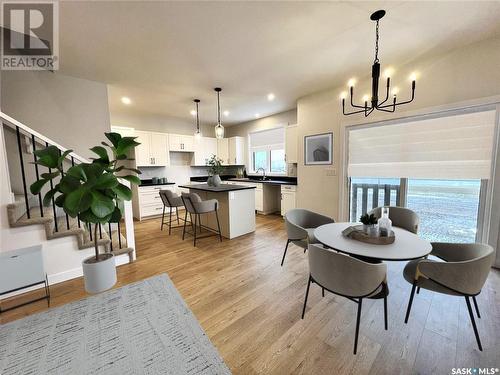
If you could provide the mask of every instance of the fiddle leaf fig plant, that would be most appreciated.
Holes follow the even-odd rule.
[[[52,188],[46,192],[43,198],[43,205],[48,206],[53,198],[57,206],[62,208],[71,217],[78,217],[82,222],[94,224],[94,241],[96,261],[99,261],[99,253],[97,232],[100,224],[117,223],[121,220],[123,212],[123,202],[132,199],[132,191],[128,186],[122,183],[124,179],[133,184],[140,184],[140,180],[137,176],[141,171],[124,166],[122,161],[129,160],[127,154],[140,144],[135,141],[135,137],[123,137],[118,133],[111,132],[104,134],[110,143],[104,142],[99,146],[92,147],[90,150],[98,156],[89,163],[81,163],[70,167],[67,171],[63,171],[63,163],[65,159],[73,150],[68,150],[63,153],[55,146],[48,146],[47,148],[35,151],[37,159],[36,164],[49,168],[49,172],[41,174],[41,179],[33,183],[30,187],[31,194],[37,195],[48,182],[53,181]],[[118,175],[117,173],[128,170],[131,174]]]
[[[377,224],[378,220],[376,216],[374,214],[370,214],[366,213],[360,217],[360,220],[362,224],[367,225],[373,225]]]

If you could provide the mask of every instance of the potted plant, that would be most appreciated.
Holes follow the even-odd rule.
[[[222,163],[222,159],[218,158],[215,154],[207,160],[206,165],[209,167],[207,171],[209,175],[208,179],[207,180],[207,184],[210,186],[219,186],[222,182],[220,176],[223,170]]]
[[[366,213],[360,217],[360,220],[363,225],[363,228],[364,232],[371,236],[376,236],[377,234],[377,226],[376,226],[378,221],[377,217],[373,214],[370,214]]]
[[[59,181],[53,181],[53,187],[44,195],[43,202],[47,207],[54,198],[57,206],[62,208],[70,217],[76,217],[88,225],[93,225],[95,255],[83,260],[82,264],[85,284],[85,289],[90,293],[98,293],[111,288],[116,282],[116,271],[113,253],[100,253],[98,246],[98,230],[100,224],[117,223],[121,220],[123,211],[123,202],[131,199],[132,195],[131,189],[119,181],[125,180],[138,185],[141,181],[135,174],[140,174],[138,170],[119,165],[122,161],[131,160],[127,156],[128,152],[140,144],[132,137],[122,137],[119,133],[104,133],[110,144],[102,141],[102,146],[96,146],[90,149],[99,158],[93,158],[91,163],[82,163],[71,167],[63,173],[63,163],[66,157],[72,150],[65,151],[62,155],[57,147],[51,146],[34,152],[38,159],[36,163],[50,169],[52,173],[43,173],[40,180],[32,184],[30,188],[32,194],[39,194],[46,183],[57,178]],[[110,149],[112,158],[109,157],[107,149],[103,145]],[[127,170],[134,174],[125,174]],[[122,170],[125,175],[118,175]]]

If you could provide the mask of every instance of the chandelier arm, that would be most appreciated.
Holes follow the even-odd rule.
[[[401,102],[395,102],[391,104],[387,104],[383,106],[377,108],[383,109],[381,108],[384,108],[393,107],[410,103],[414,100],[415,96],[414,97],[414,92],[412,92],[412,97],[408,100]]]
[[[365,110],[365,117],[367,117],[372,113],[375,108],[373,106],[367,113]]]
[[[365,106],[355,105],[353,102],[353,90],[351,86],[350,95],[350,103],[352,107],[356,108],[360,108],[364,110],[365,108]]]
[[[343,111],[343,114],[346,115],[351,115],[356,114],[363,113],[365,112],[364,108],[363,110],[360,110],[351,112],[347,112]]]
[[[394,113],[392,112],[394,112],[394,108],[391,110],[389,110],[381,108],[377,108],[377,110],[384,112]]]
[[[384,100],[380,103],[377,106],[377,108],[382,105],[387,101],[389,97],[390,87],[390,77],[387,78],[386,92],[386,96]]]

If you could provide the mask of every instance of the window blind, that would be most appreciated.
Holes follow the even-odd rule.
[[[349,148],[348,175],[352,177],[438,178],[443,179],[490,179],[492,153],[495,123],[495,110],[455,115],[391,125],[386,125],[357,129],[349,131]]]
[[[284,127],[279,127],[277,128],[250,133],[250,146],[253,150],[253,148],[261,148],[276,145],[283,145],[285,141],[285,131]]]

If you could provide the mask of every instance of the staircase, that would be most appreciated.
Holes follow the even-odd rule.
[[[93,248],[95,238],[94,227],[68,215],[52,201],[48,207],[42,205],[43,193],[38,195],[32,195],[29,190],[29,186],[39,179],[40,174],[51,171],[41,166],[35,166],[32,162],[37,160],[32,151],[50,145],[57,146],[62,154],[66,149],[12,118],[0,112],[5,140],[10,137],[9,141],[17,143],[16,153],[6,153],[6,158],[14,158],[18,160],[9,160],[9,173],[12,184],[12,165],[18,165],[22,173],[16,172],[18,190],[14,195],[14,201],[6,206],[9,226],[13,228],[35,225],[44,225],[46,240],[74,236],[77,241],[77,250]],[[127,254],[131,263],[135,256],[133,247],[128,246],[125,228],[130,227],[122,219],[122,223],[99,225],[97,233],[99,246],[106,252],[112,253],[116,256]],[[87,160],[71,152],[67,157],[64,163],[68,167]]]

